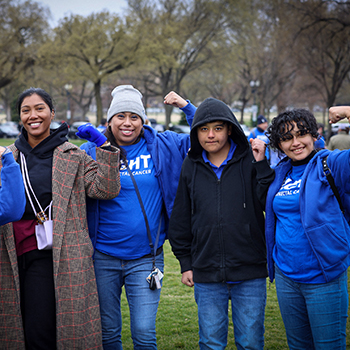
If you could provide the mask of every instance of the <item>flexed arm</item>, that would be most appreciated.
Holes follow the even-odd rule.
[[[188,100],[186,100],[174,91],[170,91],[164,98],[164,104],[171,105],[175,107],[179,108],[185,113],[188,124],[190,127],[192,124],[193,118],[197,108]]]
[[[330,108],[329,109],[329,120],[330,124],[332,124],[336,123],[341,120],[345,118],[347,118],[350,123],[350,106],[335,106]]]
[[[164,98],[164,104],[171,105],[178,108],[184,108],[188,103],[188,101],[187,101],[175,92],[174,91],[170,91]]]

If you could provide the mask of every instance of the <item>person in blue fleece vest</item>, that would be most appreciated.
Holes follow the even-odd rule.
[[[349,181],[350,165],[350,151],[335,151],[323,150],[316,152],[314,145],[318,135],[316,119],[309,110],[298,109],[280,113],[272,122],[267,131],[271,146],[287,155],[275,169],[275,179],[269,189],[266,202],[266,240],[269,277],[272,283],[275,277],[278,300],[286,332],[289,349],[346,349],[346,325],[348,305],[347,276],[347,269],[350,263],[350,226],[350,185]],[[345,209],[343,214],[323,169],[323,161],[325,157],[340,196],[341,202]],[[335,122],[345,117],[350,118],[350,114],[340,114],[330,109],[330,123]]]
[[[0,147],[1,167],[1,175],[0,198],[0,226],[10,222],[20,220],[23,214],[26,202],[22,177],[19,165],[16,162],[10,149],[4,147]]]
[[[189,135],[166,131],[162,133],[145,124],[146,116],[142,101],[142,94],[131,85],[120,85],[112,91],[112,100],[107,115],[108,126],[105,135],[111,144],[121,149],[122,159],[120,171],[121,191],[116,199],[104,201],[88,200],[88,219],[89,231],[95,250],[95,269],[100,301],[103,343],[104,349],[122,349],[121,334],[122,327],[120,301],[122,287],[125,286],[130,312],[131,333],[135,349],[156,349],[156,317],[160,294],[161,280],[164,268],[164,262],[162,246],[167,236],[168,222],[172,209],[178,183],[182,163],[190,147]],[[164,99],[164,103],[181,108],[186,114],[190,126],[196,108],[174,92],[170,92]],[[89,143],[80,146],[94,158],[96,145]],[[158,288],[152,289],[151,278],[147,279],[151,273],[158,281]],[[152,247],[150,243],[149,233],[151,237]],[[138,188],[141,203],[137,193]]]

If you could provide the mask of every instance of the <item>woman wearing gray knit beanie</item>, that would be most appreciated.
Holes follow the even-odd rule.
[[[111,349],[115,350],[122,349],[121,336],[121,315],[120,300],[122,287],[125,287],[130,311],[131,333],[135,349],[157,349],[155,324],[164,268],[163,245],[167,235],[168,224],[177,188],[182,163],[187,154],[190,144],[189,135],[167,131],[160,133],[145,124],[146,117],[141,93],[131,85],[121,85],[112,90],[112,99],[107,115],[108,126],[105,134],[111,144],[121,149],[122,159],[120,171],[121,190],[119,196],[113,200],[99,201],[90,201],[88,207],[88,220],[90,234],[95,250],[94,262],[100,302],[104,350]],[[190,126],[196,108],[172,91],[165,98],[164,102],[180,108],[186,113]],[[81,147],[94,158],[95,145],[89,142]]]

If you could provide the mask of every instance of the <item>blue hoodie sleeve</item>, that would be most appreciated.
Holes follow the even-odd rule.
[[[19,166],[14,159],[13,154],[10,152],[2,155],[2,161],[3,167],[1,171],[0,203],[0,225],[3,225],[7,223],[20,220],[22,217],[24,212],[26,201],[24,188],[22,176]]]
[[[83,150],[95,160],[96,160],[96,145],[94,143],[90,142],[86,142],[81,145],[80,148],[81,149]]]
[[[188,104],[185,107],[181,108],[180,109],[185,113],[187,121],[189,126],[191,126],[193,121],[194,115],[196,111],[197,108],[188,100],[187,99]]]
[[[182,157],[181,162],[176,165],[181,167],[183,159],[187,156],[188,151],[190,147],[190,136],[187,134],[178,134],[174,132],[170,131],[166,131],[157,135],[162,139],[164,144],[167,144],[168,149],[172,151],[174,143],[180,152]],[[184,107],[180,109],[185,113],[187,121],[189,126],[191,126],[193,121],[194,115],[197,109],[188,99],[188,104]],[[178,176],[175,178],[178,179]]]
[[[190,147],[190,136],[186,134],[178,134],[173,132],[169,132],[169,134],[166,132],[162,134],[165,135],[163,136],[169,135],[169,137],[174,138],[174,142],[177,144],[177,148],[178,148],[182,155],[182,161],[187,155],[188,151]],[[185,113],[188,124],[191,128],[194,116],[194,115],[197,109],[188,99],[188,104],[184,107],[180,109]],[[181,163],[180,166],[181,168]]]
[[[346,210],[346,216],[348,221],[350,221],[350,184],[349,180],[350,166],[350,150],[344,150],[342,151],[337,150],[330,152],[327,161],[328,165],[331,170],[332,176],[333,174],[334,181],[338,189],[343,204]]]
[[[150,127],[145,126],[145,136],[147,144],[157,171],[159,183],[162,191],[162,195],[168,216],[170,217],[172,210],[178,184],[182,164],[187,155],[190,145],[190,135],[186,134],[178,134],[172,131],[167,131],[160,133],[152,132]],[[187,122],[191,127],[196,109],[197,108],[188,101],[189,103],[184,107],[182,109],[186,115]],[[156,135],[156,137],[150,136],[152,135]]]

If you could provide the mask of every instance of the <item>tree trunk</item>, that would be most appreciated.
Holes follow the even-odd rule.
[[[169,105],[165,105],[165,117],[166,115],[165,124],[165,129],[168,130],[169,126],[169,125],[171,122],[171,116],[173,108],[173,106]]]
[[[240,123],[243,124],[244,124],[244,112],[246,105],[248,101],[249,100],[244,99],[242,100],[240,101],[242,101],[241,112]]]
[[[334,105],[335,99],[336,99],[336,95],[334,94],[329,94],[327,100],[327,107],[329,108]],[[328,123],[327,131],[326,144],[330,143],[329,142],[329,140],[332,135],[332,125]]]
[[[6,115],[6,121],[11,121],[11,105],[9,101],[6,95],[6,97],[3,98],[4,108]]]
[[[101,96],[101,82],[100,80],[94,83],[95,100],[96,104],[96,125],[100,125],[103,115],[102,101]]]

